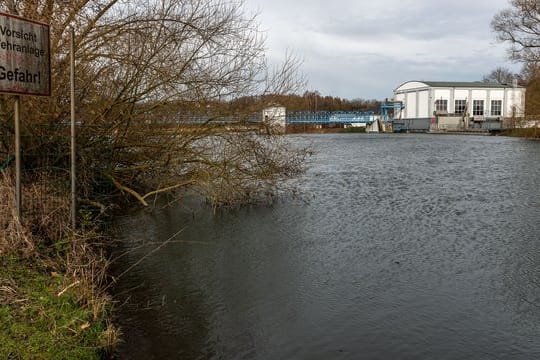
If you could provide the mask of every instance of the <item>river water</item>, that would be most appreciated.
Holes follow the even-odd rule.
[[[139,263],[119,279],[117,289],[119,323],[125,335],[119,358],[135,359],[540,359],[540,142],[502,137],[376,134],[305,135],[292,140],[311,144],[315,151],[306,174],[296,181],[301,196],[279,200],[276,204],[215,214],[195,199],[149,213],[143,211],[117,219],[123,257],[114,264],[118,273]]]

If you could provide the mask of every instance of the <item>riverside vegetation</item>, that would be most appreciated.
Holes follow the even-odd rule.
[[[118,340],[118,330],[109,322],[110,298],[102,289],[105,280],[106,260],[101,251],[99,230],[94,226],[75,232],[69,231],[69,200],[61,197],[51,198],[35,216],[25,216],[21,222],[16,215],[15,202],[15,188],[10,173],[6,171],[0,175],[0,225],[3,230],[0,234],[0,322],[0,359],[40,359],[65,358],[90,359],[97,358],[100,352],[110,351]],[[53,189],[30,187],[25,196],[40,198],[39,192]]]
[[[0,213],[0,322],[0,358],[94,358],[111,351],[121,332],[111,322],[112,301],[105,290],[114,280],[107,271],[108,259],[107,248],[111,243],[101,225],[112,209],[125,209],[135,206],[151,207],[157,196],[167,194],[178,200],[186,189],[199,193],[214,207],[232,206],[261,201],[271,201],[279,192],[282,183],[302,171],[306,151],[267,130],[264,135],[246,125],[248,119],[282,95],[300,91],[306,84],[298,72],[300,61],[288,54],[279,67],[269,66],[264,53],[264,37],[254,15],[246,12],[242,1],[216,0],[171,0],[155,1],[77,0],[62,2],[48,0],[0,1],[0,11],[50,24],[51,97],[22,97],[21,102],[21,144],[23,156],[23,216],[20,220],[15,216],[12,162],[14,152],[13,97],[0,93],[0,165],[2,169]],[[69,223],[69,83],[70,28],[74,28],[77,141],[77,179],[78,227],[74,230]],[[257,101],[240,108],[234,106],[234,100],[253,95]],[[240,123],[232,130],[223,125],[223,119]]]
[[[58,1],[47,0],[5,0],[0,3],[0,11],[50,24],[51,97],[22,97],[23,199],[38,202],[38,211],[26,212],[20,222],[14,215],[14,189],[10,163],[14,153],[13,97],[0,94],[0,164],[3,169],[0,187],[0,322],[0,358],[90,358],[99,356],[99,352],[114,345],[120,331],[110,323],[110,300],[106,293],[107,259],[100,222],[107,210],[117,206],[133,206],[133,201],[148,208],[157,195],[170,194],[179,198],[185,188],[200,193],[213,206],[234,206],[273,198],[285,180],[301,172],[308,150],[297,148],[281,137],[270,134],[261,137],[252,131],[225,131],[216,125],[224,119],[234,119],[241,123],[265,107],[305,90],[305,81],[299,74],[300,61],[289,54],[279,67],[269,66],[265,56],[265,40],[255,15],[247,13],[241,0],[171,0],[149,1],[87,0]],[[85,206],[79,214],[79,228],[70,229],[68,192],[58,192],[57,178],[49,178],[53,169],[68,172],[70,162],[68,122],[70,112],[69,93],[69,42],[72,27],[74,31],[77,135],[77,201]],[[304,93],[315,109],[320,109],[317,94]],[[196,116],[203,126],[192,127],[183,120]],[[516,10],[532,2],[511,1]],[[350,104],[361,110],[367,104]],[[45,193],[47,201],[39,202]]]

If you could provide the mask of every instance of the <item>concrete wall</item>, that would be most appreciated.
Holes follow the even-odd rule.
[[[394,120],[392,123],[394,133],[395,132],[422,132],[430,130],[431,118],[425,118],[423,119],[414,119]]]
[[[462,117],[454,117],[451,116],[447,117],[439,117],[438,120],[437,126],[439,130],[458,130],[463,129],[463,124]]]

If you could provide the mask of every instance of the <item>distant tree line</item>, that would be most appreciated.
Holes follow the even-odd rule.
[[[249,96],[240,98],[230,102],[230,106],[234,109],[258,108],[258,104],[272,105],[270,104],[280,105],[286,107],[288,111],[372,111],[379,112],[380,104],[379,100],[372,99],[368,100],[364,99],[348,99],[327,95],[323,95],[317,91],[305,91],[302,95],[296,94],[277,94],[258,96]]]

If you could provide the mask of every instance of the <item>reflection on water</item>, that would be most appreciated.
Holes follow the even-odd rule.
[[[316,153],[305,176],[296,181],[304,196],[298,199],[285,199],[270,207],[259,207],[215,215],[196,200],[175,207],[127,216],[118,221],[123,247],[118,252],[128,252],[117,265],[120,273],[179,230],[184,230],[172,241],[124,276],[116,290],[122,303],[118,318],[126,336],[120,356],[132,359],[458,359],[540,359],[540,193],[540,142],[494,137],[340,134],[299,138],[313,143]]]

